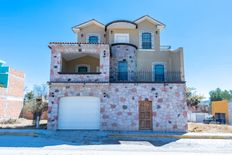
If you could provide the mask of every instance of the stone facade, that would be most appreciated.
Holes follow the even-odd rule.
[[[128,66],[128,79],[129,81],[133,81],[136,77],[135,77],[137,69],[136,70],[137,65],[136,60],[137,62],[136,53],[137,49],[133,46],[127,45],[120,44],[122,45],[116,45],[111,47],[111,54],[110,65],[111,77],[113,80],[117,79],[118,67],[118,63],[119,61],[123,61],[127,62]]]
[[[56,44],[50,43],[49,46],[50,47],[52,51],[51,62],[50,77],[50,81],[75,82],[109,82],[110,55],[109,50],[109,45],[103,44],[80,44],[82,43],[76,44]],[[62,54],[64,54],[65,53],[69,53],[70,55],[74,53],[87,54],[95,53],[100,55],[100,74],[87,74],[89,75],[83,74],[59,74],[62,70]]]
[[[53,42],[49,44],[51,52],[50,87],[48,114],[48,129],[58,129],[59,113],[58,115],[60,98],[70,96],[78,98],[77,96],[92,96],[100,98],[100,130],[128,130],[151,129],[155,131],[186,131],[187,127],[187,109],[185,97],[185,86],[183,56],[183,49],[175,51],[168,49],[160,50],[160,30],[165,26],[147,15],[135,21],[114,21],[106,25],[100,23],[95,20],[91,20],[73,27],[73,31],[78,35],[78,42],[68,43],[70,42]],[[66,63],[85,56],[95,57],[101,64],[94,65],[90,65],[89,60],[81,61],[80,66],[68,66],[71,71],[66,70]],[[93,35],[96,40],[91,40],[85,37],[90,35],[89,34]],[[143,48],[142,44],[148,42],[148,46]],[[154,64],[158,64],[160,68],[154,68]],[[94,66],[96,71],[88,71]],[[145,36],[144,43],[142,39],[144,34]],[[141,112],[140,109],[147,109]],[[152,119],[150,118],[152,110]]]
[[[49,102],[48,113],[48,129],[57,129],[58,125],[58,116],[59,101],[62,97],[71,96],[92,96],[99,97],[101,102],[100,104],[101,110],[100,109],[101,115],[101,130],[139,130],[138,106],[138,102],[146,100],[152,101],[153,119],[153,131],[186,131],[187,127],[187,108],[185,98],[185,83],[173,84],[161,83],[163,84],[151,83],[106,83],[102,84],[92,83],[85,84],[77,83],[52,83],[50,86]]]
[[[14,70],[16,69],[10,68],[9,67],[8,76],[8,84],[7,88],[3,87],[0,87],[0,120],[15,119],[17,119],[19,116],[22,109],[23,104],[24,88],[24,73]]]

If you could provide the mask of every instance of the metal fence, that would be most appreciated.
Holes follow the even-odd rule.
[[[166,72],[163,74],[147,71],[143,71],[135,72],[131,71],[133,72],[110,72],[110,82],[145,82],[183,82],[183,80],[181,78],[181,72]]]

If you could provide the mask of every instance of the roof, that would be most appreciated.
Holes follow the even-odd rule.
[[[134,22],[137,24],[145,20],[147,20],[154,24],[158,25],[157,29],[158,28],[161,29],[165,28],[166,25],[159,21],[153,18],[148,15],[144,15],[146,16],[143,16],[135,20]]]
[[[74,45],[87,44],[100,45],[108,45],[104,43],[93,43],[79,42],[49,42],[48,47],[51,48],[51,45],[55,45],[53,46],[58,45]]]
[[[82,23],[78,25],[72,27],[73,32],[77,32],[82,28],[88,26],[92,24],[94,24],[100,27],[105,29],[106,30],[108,26],[115,23],[119,23],[122,22],[127,23],[133,25],[137,28],[137,24],[138,24],[144,21],[145,20],[147,20],[152,23],[156,25],[157,25],[158,30],[159,29],[163,29],[166,25],[159,21],[153,18],[148,15],[144,15],[146,16],[143,16],[133,21],[125,20],[115,20],[105,25],[104,24],[100,22],[95,19],[92,19],[88,21]]]
[[[109,23],[105,25],[105,30],[107,30],[107,27],[112,24],[117,23],[122,23],[120,22],[127,23],[131,24],[135,26],[135,28],[137,28],[137,24],[134,22],[127,20],[115,20],[111,22],[109,22]]]
[[[84,22],[78,25],[72,27],[72,29],[75,33],[75,30],[79,30],[80,28],[88,26],[92,24],[94,24],[102,28],[105,28],[105,25],[98,21],[94,19],[91,19],[91,20]]]

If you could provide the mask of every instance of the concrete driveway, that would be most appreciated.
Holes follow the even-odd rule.
[[[0,155],[18,154],[22,155],[35,154],[41,155],[48,154],[48,155],[71,154],[121,154],[119,155],[132,153],[135,154],[197,154],[232,154],[232,139],[188,139],[166,138],[157,138],[146,136],[145,138],[131,137],[122,137],[124,138],[116,137],[112,137],[108,135],[116,132],[83,131],[62,131],[54,132],[43,130],[11,130],[4,133],[8,133],[6,134],[1,134],[0,139]],[[142,135],[147,135],[152,134],[149,132],[140,133]],[[131,132],[126,132],[126,134],[131,134]],[[132,131],[133,135],[136,133]],[[13,134],[9,134],[11,132]]]

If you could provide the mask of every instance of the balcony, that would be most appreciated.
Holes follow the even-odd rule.
[[[72,43],[50,43],[49,46],[51,49],[52,58],[50,74],[50,82],[59,83],[73,83],[78,82],[82,83],[91,82],[109,82],[109,61],[110,57],[109,50],[109,45],[103,44],[92,44]]]
[[[141,71],[137,72],[110,72],[110,82],[115,83],[180,83],[184,82],[181,72],[166,72],[163,74],[155,74],[154,72],[148,71]]]

